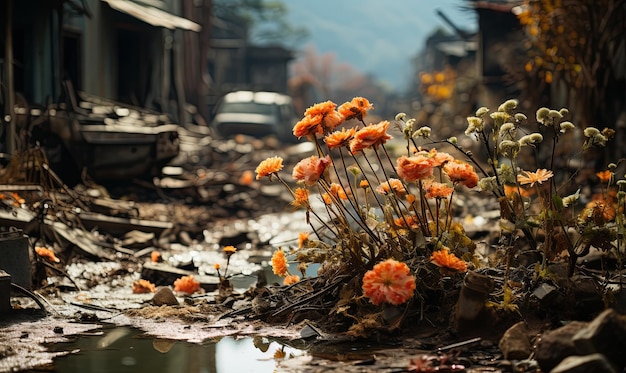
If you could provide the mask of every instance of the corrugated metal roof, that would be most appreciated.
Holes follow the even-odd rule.
[[[202,27],[198,24],[185,18],[174,15],[158,8],[139,4],[129,0],[101,0],[107,3],[110,7],[116,10],[132,16],[153,26],[160,27],[164,27],[170,29],[180,29],[198,32]]]

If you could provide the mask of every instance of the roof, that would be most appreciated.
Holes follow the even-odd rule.
[[[200,25],[188,19],[174,15],[163,10],[152,6],[144,5],[128,0],[101,0],[114,9],[134,17],[153,26],[171,29],[180,29],[198,32],[203,28]]]

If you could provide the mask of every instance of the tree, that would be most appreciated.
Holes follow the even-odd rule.
[[[564,85],[566,96],[565,104],[572,110],[575,119],[582,127],[591,126],[614,128],[621,113],[625,113],[626,99],[626,39],[623,34],[626,29],[626,0],[525,0],[518,13],[518,17],[528,36],[527,57],[524,67],[526,86],[535,88],[526,92],[531,98],[539,82],[549,86]]]

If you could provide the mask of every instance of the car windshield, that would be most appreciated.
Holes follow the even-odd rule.
[[[244,113],[255,114],[272,115],[275,113],[275,109],[274,105],[262,104],[257,103],[253,102],[232,102],[228,103],[224,103],[221,108],[220,112],[225,113]]]

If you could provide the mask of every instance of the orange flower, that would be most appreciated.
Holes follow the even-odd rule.
[[[348,195],[345,190],[340,184],[336,183],[331,183],[329,190],[329,193],[333,196],[338,198],[342,200],[344,200],[348,199]]]
[[[450,161],[454,161],[454,157],[448,153],[444,152],[439,152],[435,149],[431,149],[430,153],[429,154],[433,160],[433,167],[439,167]]]
[[[446,184],[438,182],[432,182],[426,189],[426,198],[446,198],[450,196],[454,190],[454,188],[449,186]]]
[[[460,161],[454,161],[448,162],[443,166],[443,169],[450,178],[453,183],[455,184],[459,183],[466,186],[468,188],[474,188],[478,183],[479,178],[474,169],[470,164]]]
[[[330,150],[344,146],[348,146],[350,141],[354,136],[356,132],[356,128],[351,128],[347,130],[343,127],[341,131],[336,131],[326,136],[324,140]]]
[[[323,133],[319,125],[320,125],[322,118],[323,117],[320,115],[313,117],[306,116],[296,124],[293,129],[293,133],[298,139],[304,136],[310,137],[317,133]]]
[[[545,169],[538,169],[536,172],[522,171],[522,175],[517,175],[517,180],[520,184],[524,185],[526,184],[530,184],[530,187],[533,187],[535,183],[541,184],[549,179],[553,176],[553,172]]]
[[[403,215],[405,216],[394,219],[394,224],[399,227],[409,229],[415,229],[419,228],[419,223],[415,215]]]
[[[408,203],[413,204],[416,200],[416,196],[413,194],[407,194],[405,198]]]
[[[135,281],[133,283],[133,288],[132,290],[134,294],[136,294],[151,293],[155,291],[155,285],[148,281],[143,279],[139,279],[141,280]]]
[[[160,252],[155,250],[151,252],[151,261],[155,263],[160,262],[163,260]]]
[[[215,269],[219,271],[219,270],[221,267],[219,263],[215,263],[214,266]]]
[[[291,202],[291,205],[295,206],[297,208],[304,207],[308,207],[309,205],[309,190],[305,188],[296,188],[294,192],[294,201]]]
[[[184,276],[175,280],[174,285],[174,290],[177,292],[183,292],[188,294],[192,294],[200,290],[200,282],[194,279],[193,275],[187,275],[189,276]]]
[[[241,175],[239,179],[239,184],[242,185],[246,186],[250,185],[253,181],[253,175],[252,171],[248,170],[245,170]]]
[[[463,272],[467,271],[467,263],[457,257],[446,248],[444,247],[443,249],[433,252],[430,259],[433,263],[440,267],[459,272]]]
[[[509,185],[505,184],[504,187],[504,192],[506,197],[512,198],[515,194],[519,194],[522,197],[529,197],[535,194],[535,189],[518,188],[516,185]]]
[[[328,193],[324,193],[321,195],[323,202],[327,205],[331,205],[333,201],[331,195]]]
[[[325,102],[316,104],[312,106],[305,111],[305,117],[294,126],[293,132],[296,137],[300,138],[304,136],[311,137],[315,134],[323,134],[331,131],[344,121],[344,117],[335,110],[336,104],[331,101],[327,101]]]
[[[380,184],[376,191],[376,192],[380,194],[387,195],[393,190],[394,194],[400,197],[406,194],[406,190],[404,186],[400,180],[393,178],[389,178],[389,180]]]
[[[607,170],[596,173],[601,182],[606,183],[604,182],[609,182],[612,176],[612,172],[609,170]]]
[[[230,256],[236,252],[238,250],[233,246],[231,245],[223,247],[223,251],[228,255],[226,256]]]
[[[285,285],[291,285],[296,283],[300,281],[300,277],[296,275],[289,275],[284,278],[283,283]]]
[[[359,184],[359,187],[364,189],[369,187],[369,182],[366,180],[361,180]]]
[[[43,247],[36,247],[35,250],[38,256],[39,256],[46,259],[51,262],[57,263],[61,261],[58,259],[53,251],[47,248]]]
[[[282,170],[283,166],[283,158],[278,156],[274,156],[266,159],[261,162],[256,169],[257,176],[256,177],[257,181],[263,177],[268,176],[271,180],[271,175],[276,173],[281,170]]]
[[[392,259],[388,259],[375,265],[372,270],[366,272],[363,278],[362,290],[365,297],[369,298],[371,303],[375,305],[379,305],[384,302],[394,305],[399,305],[404,303],[412,297],[416,288],[415,278],[410,273],[409,267],[404,263]]]
[[[397,159],[397,168],[398,176],[408,182],[412,182],[429,177],[433,175],[433,160],[421,154],[419,154],[410,157],[402,156]]]
[[[300,232],[298,238],[298,248],[302,248],[304,245],[309,239],[310,234],[307,232]]]
[[[347,120],[354,118],[361,120],[366,117],[368,110],[373,109],[373,105],[366,99],[362,97],[354,97],[350,102],[346,102],[338,108],[339,113]]]
[[[271,259],[271,262],[273,273],[277,275],[282,277],[288,275],[287,261],[283,251],[279,249],[274,252]]]
[[[356,132],[353,139],[350,142],[350,149],[351,153],[355,154],[367,148],[371,147],[375,148],[383,144],[388,140],[392,138],[391,136],[387,134],[387,130],[390,124],[388,121],[382,121],[378,123],[366,126]]]
[[[320,178],[326,169],[331,163],[331,159],[329,155],[327,155],[323,158],[314,155],[310,157],[302,160],[295,165],[291,176],[297,181],[301,181],[310,186],[315,184]]]

